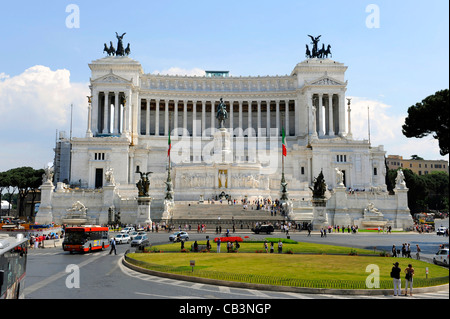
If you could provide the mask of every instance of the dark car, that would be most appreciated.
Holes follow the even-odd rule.
[[[251,229],[255,234],[264,233],[270,234],[271,233],[274,231],[274,227],[271,225],[260,225],[255,227]]]

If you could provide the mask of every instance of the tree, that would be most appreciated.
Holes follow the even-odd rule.
[[[439,141],[440,153],[443,156],[449,154],[449,113],[449,90],[445,89],[427,97],[421,103],[417,103],[408,109],[408,115],[402,128],[402,131],[405,136],[409,138],[422,138],[433,133],[433,137]]]
[[[425,175],[418,175],[407,169],[403,169],[406,185],[408,189],[408,206],[412,214],[423,212],[428,212],[429,210],[448,211],[449,207],[449,175],[445,172],[435,172]],[[390,182],[389,185],[395,185],[395,179],[397,175],[397,170],[387,170],[387,178]]]
[[[25,208],[25,200],[26,196],[31,192],[29,191],[35,192],[42,183],[42,176],[45,170],[36,170],[30,167],[21,167],[19,168],[11,169],[5,173],[9,176],[10,182],[10,186],[18,189],[19,199],[18,216],[24,216]]]

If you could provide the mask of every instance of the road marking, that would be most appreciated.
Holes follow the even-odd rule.
[[[283,294],[293,297],[297,299],[314,299],[311,297],[307,296],[303,294],[293,293],[283,293]]]
[[[269,298],[269,296],[258,290],[247,289],[247,291],[256,296],[265,298]]]
[[[219,286],[219,291],[222,293],[229,293],[231,292],[229,287],[221,286]]]
[[[24,293],[26,297],[26,295],[31,294],[38,290],[55,281],[63,277],[68,275],[68,273],[64,270],[48,278],[28,287],[25,287]],[[103,254],[98,254],[97,256],[91,257],[88,259],[76,265],[80,268],[85,266],[95,261],[101,257],[106,256]]]

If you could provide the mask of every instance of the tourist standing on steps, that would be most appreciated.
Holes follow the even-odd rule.
[[[401,281],[400,276],[401,270],[399,267],[399,263],[397,262],[393,264],[394,266],[391,271],[391,278],[393,278],[394,290],[394,296],[400,296],[401,294]]]

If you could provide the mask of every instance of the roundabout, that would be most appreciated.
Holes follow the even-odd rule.
[[[173,279],[231,287],[236,287],[275,291],[320,294],[367,295],[392,295],[392,281],[390,271],[394,262],[399,260],[401,269],[406,268],[408,263],[413,263],[416,273],[414,280],[414,291],[423,293],[448,289],[448,269],[417,260],[387,257],[384,252],[355,248],[297,242],[293,241],[283,244],[283,253],[265,253],[262,243],[248,242],[240,242],[239,253],[216,252],[215,247],[209,252],[191,252],[188,244],[184,251],[180,253],[180,244],[158,245],[145,250],[145,253],[126,253],[122,264],[139,272]],[[207,242],[198,241],[200,247]],[[195,267],[189,266],[193,260]]]

